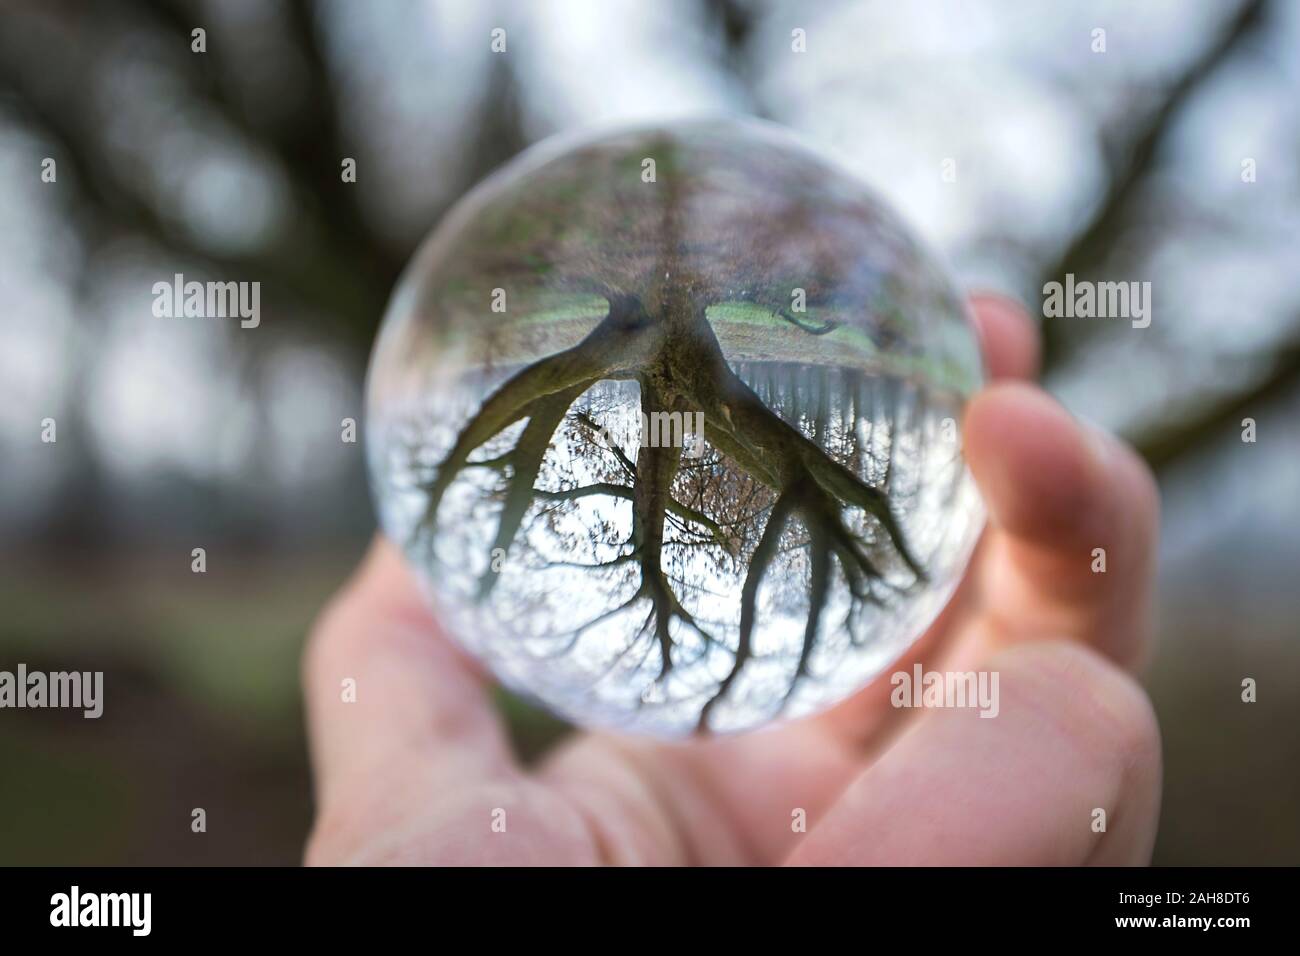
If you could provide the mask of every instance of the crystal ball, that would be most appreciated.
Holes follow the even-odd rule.
[[[956,586],[983,522],[983,510],[961,452],[958,421],[984,375],[977,340],[962,298],[939,261],[868,187],[781,128],[753,121],[710,120],[548,141],[522,154],[467,193],[418,250],[392,297],[371,358],[367,387],[367,457],[379,521],[417,573],[444,628],[509,687],[576,723],[666,737],[738,731],[819,711],[853,694],[894,662],[937,616]]]

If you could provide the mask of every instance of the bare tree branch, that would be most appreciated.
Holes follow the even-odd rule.
[[[1092,218],[1044,274],[1040,287],[1051,281],[1063,281],[1065,274],[1085,275],[1099,268],[1122,232],[1146,177],[1152,170],[1159,147],[1178,114],[1213,73],[1265,22],[1265,0],[1247,0],[1218,36],[1183,73],[1167,92],[1161,103],[1140,123],[1123,148],[1115,150],[1108,189],[1095,208]],[[1074,335],[1093,326],[1077,323],[1068,327],[1062,321],[1043,321],[1043,369],[1045,374],[1060,365],[1067,357]]]
[[[1257,417],[1267,407],[1294,394],[1300,386],[1300,341],[1294,337],[1277,351],[1271,369],[1264,377],[1245,390],[1197,410],[1188,419],[1131,436],[1131,441],[1153,470],[1159,471],[1167,468],[1214,438],[1240,429],[1243,417]]]

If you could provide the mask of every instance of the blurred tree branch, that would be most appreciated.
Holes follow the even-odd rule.
[[[1211,74],[1265,22],[1265,0],[1247,0],[1212,42],[1169,89],[1160,104],[1145,117],[1125,139],[1125,145],[1112,145],[1109,187],[1096,206],[1091,219],[1044,274],[1038,288],[1051,281],[1063,281],[1068,272],[1081,278],[1101,268],[1114,244],[1124,230],[1127,218],[1145,179],[1152,170],[1158,148],[1181,110]],[[1077,344],[1077,338],[1093,327],[1087,323],[1070,325],[1060,320],[1042,321],[1044,375],[1061,365]]]
[[[267,149],[291,185],[287,230],[268,246],[248,255],[217,253],[170,222],[132,182],[124,181],[103,153],[104,145],[84,104],[68,101],[72,91],[97,88],[99,79],[94,58],[82,58],[72,49],[53,54],[68,67],[82,71],[77,83],[50,84],[41,81],[42,59],[52,51],[10,43],[0,49],[0,92],[5,92],[24,122],[59,148],[58,160],[71,170],[91,208],[92,228],[136,233],[181,257],[217,274],[262,280],[268,301],[303,305],[330,324],[327,331],[358,347],[365,346],[378,321],[405,254],[388,251],[370,235],[340,173],[342,158],[332,100],[309,9],[300,3],[294,23],[305,61],[312,64],[312,98],[301,121],[286,125],[270,136],[230,101],[212,77],[214,54],[185,57],[195,65],[186,71],[187,94],[251,144]],[[188,52],[191,24],[168,3],[148,0],[149,25],[169,33]],[[78,11],[54,6],[25,14],[55,20],[51,33],[72,43],[76,29],[59,30],[58,18]],[[129,30],[140,26],[126,17]]]
[[[319,20],[312,0],[291,0],[285,5],[289,48],[284,53],[305,68],[304,95],[295,102],[290,122],[261,123],[247,111],[246,104],[231,95],[229,84],[222,82],[222,72],[228,69],[220,44],[210,43],[207,55],[194,58],[195,89],[200,91],[206,104],[251,141],[267,146],[294,179],[299,198],[319,232],[330,237],[337,256],[351,260],[370,282],[380,285],[384,297],[404,263],[407,250],[391,250],[379,242],[362,215],[353,189],[340,180],[341,159],[355,153],[342,134],[337,111],[337,88],[327,62]],[[168,0],[145,0],[174,43],[187,45],[196,19],[181,12]]]
[[[162,219],[151,206],[132,194],[131,190],[103,172],[104,165],[86,146],[86,138],[70,119],[71,113],[44,109],[37,99],[24,94],[0,61],[0,97],[6,98],[21,121],[34,133],[52,144],[65,177],[70,171],[79,188],[78,198],[85,202],[86,225],[92,235],[136,234],[158,246],[213,273],[224,275],[248,275],[271,287],[274,296],[303,285],[301,276],[273,259],[260,256],[247,257],[219,255],[190,239]],[[318,305],[329,314],[339,305],[324,289],[316,302],[309,299],[302,304]]]
[[[754,29],[755,11],[752,6],[739,0],[701,0],[706,21],[712,23],[722,36],[725,49],[725,61],[728,69],[748,85],[752,87],[754,79],[749,68],[750,62],[746,56],[746,48]]]
[[[1246,389],[1195,409],[1187,417],[1133,435],[1129,438],[1151,467],[1158,471],[1174,463],[1211,440],[1241,428],[1242,419],[1249,417],[1257,419],[1262,409],[1295,393],[1300,387],[1300,334],[1294,334],[1278,349],[1268,372]]]
[[[85,191],[91,228],[139,234],[163,249],[221,276],[244,276],[262,281],[267,303],[296,305],[327,323],[323,330],[360,352],[367,348],[410,249],[405,242],[379,236],[363,214],[356,185],[341,182],[342,158],[357,155],[340,127],[337,86],[328,63],[316,4],[309,0],[289,0],[284,11],[283,57],[303,67],[303,84],[296,84],[291,103],[272,120],[254,111],[229,77],[239,71],[218,37],[210,35],[206,54],[190,55],[191,30],[205,18],[180,0],[118,0],[89,11],[75,6],[27,4],[6,11],[8,40],[25,33],[34,34],[35,43],[0,43],[0,94],[8,93],[23,121],[58,147],[60,159]],[[184,52],[166,63],[179,72],[187,98],[272,162],[289,185],[287,227],[265,246],[245,255],[217,251],[179,227],[154,200],[116,170],[93,114],[79,94],[100,84],[103,58],[83,55],[90,34],[98,48],[143,30],[161,36],[166,47]],[[507,160],[525,146],[511,73],[495,63],[470,157],[474,176]],[[43,82],[43,69],[54,58],[67,68],[59,83]]]
[[[294,0],[286,5],[290,49],[285,52],[305,67],[305,95],[295,104],[291,121],[260,125],[220,80],[224,65],[220,44],[210,44],[207,55],[194,58],[194,90],[204,103],[250,141],[267,147],[293,184],[296,225],[292,236],[272,255],[287,262],[297,260],[287,274],[297,286],[310,273],[311,282],[327,281],[333,287],[325,301],[333,303],[326,311],[342,313],[348,333],[367,343],[409,250],[392,250],[377,240],[361,213],[354,186],[341,182],[342,158],[355,154],[344,141],[337,114],[336,87],[326,61],[318,19],[311,0]],[[158,25],[171,35],[173,42],[187,46],[195,20],[167,0],[145,0]]]

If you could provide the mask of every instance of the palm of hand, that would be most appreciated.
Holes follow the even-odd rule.
[[[975,710],[904,711],[890,707],[888,673],[847,702],[817,717],[745,735],[666,744],[599,733],[577,734],[530,772],[516,764],[476,667],[439,634],[393,546],[378,542],[358,575],[316,626],[304,667],[320,808],[306,858],[313,863],[491,864],[1010,864],[1139,863],[1149,859],[1159,804],[1159,734],[1146,696],[1126,672],[1144,657],[1157,502],[1151,477],[1128,449],[1079,425],[1036,388],[1008,382],[993,385],[970,403],[964,426],[965,452],[990,510],[990,525],[968,576],[944,615],[891,672],[925,661],[927,669],[998,671],[1001,696],[998,718],[984,721]],[[1036,350],[1027,319],[1003,299],[976,301],[976,314],[995,379],[1031,375]],[[1097,546],[1107,550],[1107,573],[1093,573],[1090,556]],[[357,702],[340,702],[340,680],[357,680]],[[1095,828],[1096,809],[1107,812],[1104,833]]]

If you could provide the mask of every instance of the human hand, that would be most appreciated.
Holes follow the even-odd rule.
[[[947,610],[908,654],[852,699],[818,716],[747,734],[671,744],[598,732],[577,733],[530,772],[518,766],[490,700],[482,671],[441,632],[396,549],[382,538],[316,625],[303,664],[318,813],[305,858],[311,864],[967,864],[1144,864],[1152,851],[1160,799],[1160,738],[1147,697],[1129,674],[1146,655],[1158,501],[1151,475],[1130,449],[1075,420],[1028,379],[1038,363],[1035,331],[1024,311],[1001,297],[976,297],[973,307],[994,382],[968,404],[962,429],[966,456],[989,511],[989,524],[967,575]],[[890,675],[923,660],[927,670],[998,672],[1001,704],[996,719],[981,719],[975,709],[902,710],[890,707]],[[345,704],[339,690],[345,677],[357,681],[357,700]],[[1106,573],[1092,572],[1094,548],[1105,548]],[[1106,810],[1106,830],[1094,832],[1094,808]],[[802,810],[807,832],[793,825]]]

